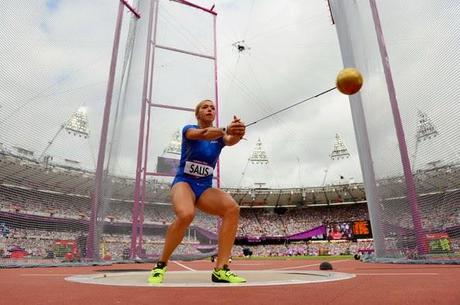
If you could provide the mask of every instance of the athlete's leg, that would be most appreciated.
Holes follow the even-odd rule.
[[[164,247],[160,261],[166,263],[175,249],[181,242],[187,229],[195,216],[195,196],[189,184],[185,182],[178,182],[171,188],[171,199],[175,215],[175,219],[168,229],[166,234]]]
[[[216,263],[216,268],[222,268],[224,264],[227,264],[229,259],[234,242],[238,226],[239,214],[240,208],[233,198],[228,194],[219,189],[213,188],[209,188],[200,196],[197,202],[197,207],[204,212],[210,214],[220,216],[222,219],[222,223],[219,234],[218,249],[218,255]]]

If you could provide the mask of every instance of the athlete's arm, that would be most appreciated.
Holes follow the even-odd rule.
[[[230,125],[228,126],[226,135],[224,135],[223,140],[226,146],[231,146],[236,144],[244,137],[245,133],[245,125],[240,119],[235,116],[234,117],[234,118]]]
[[[221,128],[212,127],[209,127],[205,128],[190,128],[186,131],[185,135],[187,139],[192,140],[215,140],[222,137],[226,134],[225,129]]]
[[[238,119],[235,115],[234,118],[230,125],[226,128],[209,127],[205,128],[190,128],[186,131],[185,135],[187,139],[192,140],[215,140],[222,137],[224,141],[225,145],[229,146],[234,145],[239,142],[245,133],[245,124]]]

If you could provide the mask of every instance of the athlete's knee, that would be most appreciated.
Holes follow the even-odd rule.
[[[227,205],[226,211],[226,215],[227,214],[238,217],[240,213],[240,206],[235,202],[230,203],[232,204]]]
[[[193,221],[194,217],[195,216],[193,211],[181,211],[183,212],[178,212],[176,215],[176,220],[179,224],[184,225],[188,225]]]

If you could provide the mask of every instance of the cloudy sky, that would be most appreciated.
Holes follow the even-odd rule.
[[[220,124],[227,124],[234,114],[249,123],[275,111],[333,87],[336,74],[341,68],[341,59],[335,29],[331,22],[327,3],[322,1],[217,1],[215,9],[218,13],[218,47]],[[236,146],[223,150],[221,161],[223,186],[236,186],[264,181],[273,186],[292,186],[321,185],[327,169],[327,183],[337,182],[342,174],[347,180],[353,179],[360,180],[360,172],[347,97],[335,92],[322,97],[249,127],[246,139]],[[212,53],[209,44],[212,40],[209,30],[203,29],[200,34],[185,32],[182,36],[190,35],[191,39],[164,42],[163,36],[159,35],[158,44],[177,44],[181,47],[188,48],[188,41],[196,41],[192,46],[197,52]],[[346,160],[332,161],[329,156],[333,149],[336,133],[340,133],[352,156]],[[269,160],[269,166],[248,164],[248,159],[260,137]],[[166,13],[160,13],[160,27],[164,18],[176,15],[172,7],[167,6]],[[189,59],[188,65],[194,65],[193,73],[206,71],[206,64],[202,69],[197,61]],[[196,99],[186,102],[180,101],[178,105],[193,107]],[[166,26],[179,23],[179,19],[173,18],[165,22]],[[234,45],[239,43],[247,49],[240,53]],[[196,2],[206,7],[213,5],[211,1]],[[167,83],[178,81],[176,73]],[[210,25],[210,20],[203,17],[201,21]],[[161,68],[167,70],[169,63],[164,64]],[[165,95],[159,93],[160,101]],[[212,77],[212,68],[207,74]],[[168,86],[157,85],[168,90]],[[158,73],[159,79],[165,76]],[[171,124],[168,119],[164,125]],[[193,115],[188,116],[193,122]],[[191,24],[198,23],[194,19]]]
[[[238,114],[247,122],[252,122],[268,114],[321,92],[334,86],[335,76],[342,67],[342,63],[335,29],[332,24],[326,1],[227,1],[222,3],[222,11],[219,15],[222,29],[221,41],[221,51],[223,70],[221,74],[222,102],[223,117],[228,119],[232,113]],[[359,163],[357,157],[348,102],[348,98],[335,91],[249,127],[246,141],[233,149],[239,156],[248,156],[255,147],[255,142],[259,137],[270,161],[268,169],[274,179],[269,182],[273,185],[292,186],[321,185],[327,169],[327,183],[338,182],[340,174],[347,178],[360,180]],[[332,151],[336,132],[341,135],[351,154],[351,159],[332,161],[329,156]],[[242,166],[237,166],[235,158],[225,159],[234,153],[230,147],[222,156],[223,182],[231,181],[239,174],[225,175],[225,169],[229,167],[245,168],[247,161],[244,157],[237,159]],[[233,41],[245,41],[250,50],[244,53],[238,53],[231,46]],[[246,176],[255,167],[248,163]]]
[[[0,141],[5,149],[23,148],[34,152],[35,159],[45,155],[52,155],[55,162],[65,163],[75,159],[84,168],[94,169],[98,147],[118,2],[110,0],[87,1],[44,0],[40,1],[8,1],[0,14]],[[235,114],[248,123],[333,87],[337,73],[343,66],[336,32],[325,0],[196,0],[195,3],[210,8],[214,3],[217,16],[217,45],[220,125],[226,125]],[[348,98],[335,91],[256,124],[247,129],[246,141],[224,150],[221,156],[222,186],[237,187],[262,179],[260,175],[267,175],[265,182],[272,187],[315,186],[340,182],[340,175],[346,181],[362,181]],[[135,170],[138,137],[140,100],[142,93],[148,2],[142,1],[139,7],[142,18],[137,24],[131,62],[127,62],[124,57],[130,37],[130,13],[125,10],[112,111],[112,118],[117,110],[121,118],[117,126],[120,131],[112,144],[117,147],[111,157],[118,173],[131,177]],[[156,49],[152,100],[157,103],[192,108],[201,99],[214,98],[213,69],[211,60]],[[212,20],[209,16],[171,1],[160,1],[157,43],[212,56]],[[152,117],[148,167],[153,171],[157,160],[176,132],[185,124],[194,122],[193,113],[152,108]],[[90,135],[88,139],[68,134],[63,127],[80,107],[85,107],[88,118]],[[259,138],[270,162],[265,169],[247,162]],[[341,136],[351,155],[348,159],[332,161],[330,157],[337,132]],[[242,53],[237,50],[236,44],[246,47]],[[398,43],[412,44],[403,37]],[[407,61],[407,56],[400,56],[399,62]],[[416,42],[426,42],[419,35]]]

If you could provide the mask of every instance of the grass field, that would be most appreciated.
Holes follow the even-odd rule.
[[[341,255],[339,256],[254,256],[250,258],[244,257],[232,257],[233,260],[294,260],[298,259],[303,260],[320,260],[324,261],[331,260],[336,260],[353,259],[353,255]]]

